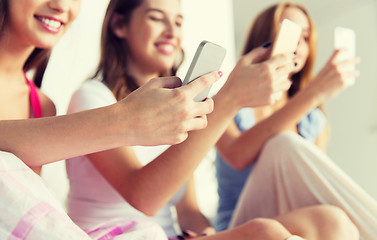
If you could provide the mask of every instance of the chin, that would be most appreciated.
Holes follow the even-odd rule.
[[[56,47],[56,45],[58,41],[46,41],[41,43],[35,44],[36,49],[37,48],[46,49],[52,49],[55,45]]]
[[[174,61],[163,61],[159,62],[162,64],[159,65],[159,69],[161,69],[161,72],[167,71],[171,69],[174,65]]]

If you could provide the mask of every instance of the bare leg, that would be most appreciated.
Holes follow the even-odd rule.
[[[281,216],[274,218],[278,221],[289,231],[293,234],[300,236],[306,239],[315,240],[315,239],[322,240],[355,240],[359,239],[359,233],[356,227],[342,210],[336,207],[327,205],[317,205],[319,206],[314,206],[296,210]]]
[[[247,222],[238,227],[218,233],[214,235],[197,238],[199,240],[259,240],[284,240],[293,235],[284,227],[277,220],[271,219],[258,218]]]

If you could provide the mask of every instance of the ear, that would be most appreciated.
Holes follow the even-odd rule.
[[[123,16],[121,14],[115,13],[114,13],[111,18],[110,21],[110,25],[111,29],[113,32],[118,38],[125,39],[127,36],[128,29]]]

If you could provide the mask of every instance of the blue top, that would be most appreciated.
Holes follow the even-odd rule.
[[[217,218],[215,224],[216,231],[219,231],[227,229],[237,202],[244,185],[250,173],[253,168],[254,164],[243,170],[239,171],[233,168],[222,158],[217,151],[216,162],[216,172],[218,183],[219,206]],[[322,132],[326,125],[327,120],[321,109],[315,108],[306,116],[302,118],[298,125],[298,130],[299,134],[309,141],[314,143],[319,134]],[[252,108],[244,108],[239,111],[234,120],[239,130],[244,131],[252,127],[256,122]]]

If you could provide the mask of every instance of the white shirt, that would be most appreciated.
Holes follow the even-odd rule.
[[[86,156],[80,156],[66,161],[66,167],[70,185],[70,189],[67,206],[69,214],[73,221],[85,230],[89,231],[98,227],[109,226],[128,220],[144,218],[153,220],[163,227],[169,238],[177,235],[175,229],[174,206],[182,197],[185,190],[185,186],[179,190],[177,194],[154,217],[150,218],[134,208],[124,200],[120,194],[115,190],[92,164]],[[116,99],[110,90],[101,82],[97,80],[91,80],[84,83],[73,95],[68,109],[68,113],[76,112],[94,108],[102,107],[116,103]],[[170,146],[145,147],[139,146],[133,148],[140,162],[145,165],[152,161]],[[86,123],[77,123],[81,125]]]

